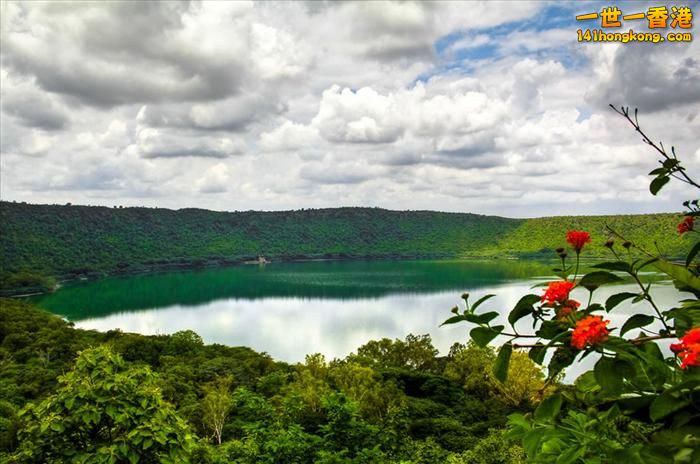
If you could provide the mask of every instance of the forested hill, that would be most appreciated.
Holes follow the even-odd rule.
[[[565,231],[576,228],[590,231],[595,245],[589,248],[592,253],[605,254],[606,250],[600,245],[608,238],[604,228],[607,224],[649,249],[655,249],[655,240],[663,253],[677,256],[689,245],[672,233],[680,216],[671,214],[583,217],[559,217],[522,220],[472,214],[423,211],[393,211],[375,208],[341,208],[270,212],[219,212],[197,209],[116,208],[68,205],[38,205],[0,201],[1,263],[5,282],[22,272],[59,277],[235,263],[262,255],[271,260],[310,258],[443,258],[489,256],[553,256],[552,250],[563,245]]]

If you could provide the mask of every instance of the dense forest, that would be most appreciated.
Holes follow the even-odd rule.
[[[375,208],[342,208],[271,212],[217,212],[197,209],[117,208],[65,205],[37,205],[0,201],[0,260],[2,264],[0,287],[7,289],[49,289],[59,279],[154,270],[233,264],[263,256],[272,260],[328,258],[382,258],[553,257],[553,250],[562,245],[561,230],[582,229],[591,231],[594,241],[600,245],[608,238],[606,225],[635,241],[636,245],[677,257],[688,244],[667,231],[674,231],[678,218],[673,214],[561,217],[530,219],[512,219],[471,214],[422,211],[393,211]],[[589,256],[604,255],[606,251],[603,246],[594,246]]]
[[[439,356],[428,336],[409,336],[404,340],[372,340],[344,359],[326,360],[319,354],[308,355],[304,363],[289,365],[247,348],[204,344],[197,334],[189,330],[169,335],[145,336],[113,330],[105,333],[77,329],[60,318],[17,300],[0,298],[0,462],[76,462],[325,463],[524,463],[523,450],[504,435],[506,416],[515,411],[531,411],[547,391],[541,370],[523,353],[517,353],[511,364],[509,382],[502,384],[492,379],[493,350],[455,343],[447,356]]]

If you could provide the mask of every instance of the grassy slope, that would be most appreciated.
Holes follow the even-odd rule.
[[[234,262],[262,255],[276,259],[307,257],[454,257],[504,255],[542,255],[551,257],[551,250],[563,245],[564,232],[573,228],[591,231],[595,245],[600,245],[607,237],[604,231],[606,223],[648,248],[653,249],[656,240],[662,252],[678,256],[689,245],[674,233],[678,215],[669,214],[593,217],[558,217],[521,220],[481,215],[416,211],[403,212],[369,208],[345,208],[275,212],[240,212],[230,213],[193,209],[176,210],[143,208],[114,209],[103,207],[40,205],[0,202],[0,260],[3,271],[12,273],[24,270],[49,275],[59,275],[143,269],[182,265]],[[592,253],[604,254],[605,250],[599,246],[589,247]]]
[[[610,254],[601,246],[610,236],[606,228],[608,226],[626,238],[651,252],[660,251],[663,255],[675,257],[684,255],[689,248],[688,238],[676,235],[676,227],[680,216],[676,214],[646,214],[642,215],[593,216],[548,217],[525,220],[519,227],[503,236],[496,245],[495,250],[502,250],[517,254],[529,254],[543,251],[547,252],[558,247],[566,247],[565,232],[569,230],[585,230],[591,233],[593,247],[587,248],[587,255],[605,256]],[[618,239],[618,243],[623,241]]]

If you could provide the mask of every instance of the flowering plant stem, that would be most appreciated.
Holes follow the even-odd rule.
[[[576,361],[592,354],[598,356],[595,367],[579,376],[573,387],[564,388],[544,399],[532,415],[511,415],[512,436],[522,439],[529,459],[534,462],[666,462],[669,456],[694,456],[689,462],[700,462],[700,428],[692,426],[690,420],[700,416],[700,268],[692,264],[700,254],[700,241],[689,251],[684,264],[672,262],[639,247],[621,233],[607,227],[609,235],[604,245],[611,250],[615,260],[592,265],[594,270],[579,276],[582,250],[593,240],[588,232],[572,230],[566,234],[566,240],[577,257],[571,275],[565,248],[556,249],[562,269],[555,269],[560,281],[549,282],[542,295],[524,295],[510,312],[507,319],[512,330],[505,330],[505,325],[491,325],[497,313],[476,314],[477,304],[449,319],[446,323],[464,322],[478,324],[470,333],[476,344],[487,344],[500,335],[509,338],[501,347],[494,369],[495,378],[507,383],[508,363],[513,350],[527,350],[530,358],[548,369],[547,385],[555,385],[563,370]],[[687,173],[672,148],[670,156],[661,144],[657,146],[640,128],[635,110],[633,120],[627,108],[614,108],[642,135],[643,141],[661,154],[660,167],[652,171],[651,193],[655,195],[672,178],[696,188],[700,187]],[[651,265],[671,279],[676,287],[696,297],[681,300],[675,308],[663,311],[651,295],[651,283],[643,280],[640,270]],[[620,328],[609,328],[605,315],[623,303],[632,305],[645,300],[652,310],[630,314]],[[602,302],[595,301],[596,290],[602,286],[623,283],[620,273],[629,274],[640,291],[615,293]],[[683,203],[689,210],[677,228],[679,235],[695,232],[693,219],[700,216],[700,200]],[[588,301],[583,305],[569,296],[577,286],[588,289]],[[680,339],[671,345],[672,356],[668,356],[656,342],[676,338]],[[531,323],[532,332],[516,329],[524,318]],[[616,250],[613,238],[621,239],[624,252]],[[647,455],[660,456],[656,461],[645,461]],[[514,343],[522,339],[533,339],[532,343]],[[561,412],[563,401],[567,402],[566,414]],[[636,337],[626,336],[633,330],[638,330]],[[653,324],[661,326],[661,330],[655,330]]]

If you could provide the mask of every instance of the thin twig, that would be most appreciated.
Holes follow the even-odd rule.
[[[663,147],[663,143],[660,147],[656,144],[642,131],[637,118],[637,111],[635,108],[635,116],[634,121],[629,115],[629,109],[623,107],[619,110],[613,105],[611,103],[610,107],[619,114],[629,121],[629,122],[642,137],[643,141],[660,153],[665,159],[670,160],[672,159],[677,160],[674,149],[672,147],[673,159],[668,155]],[[675,171],[680,173],[683,178],[676,178],[697,188],[700,188],[700,185],[694,181],[686,174],[684,169],[679,168]]]

